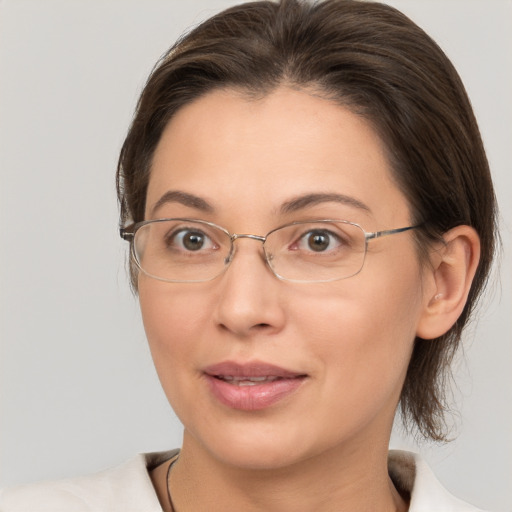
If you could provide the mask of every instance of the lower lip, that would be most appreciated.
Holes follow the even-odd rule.
[[[258,383],[254,385],[239,386],[206,374],[208,383],[213,394],[222,404],[234,409],[250,411],[261,410],[269,407],[282,400],[297,390],[305,380],[305,377],[289,378],[284,378],[269,382]]]

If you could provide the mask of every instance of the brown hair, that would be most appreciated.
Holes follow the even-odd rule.
[[[233,7],[207,20],[177,42],[156,65],[140,97],[132,123],[120,154],[117,178],[122,224],[143,221],[146,195],[153,154],[166,125],[179,108],[214,89],[233,87],[261,97],[283,83],[298,88],[312,88],[364,117],[372,124],[386,145],[396,181],[408,199],[414,223],[423,223],[418,232],[418,246],[423,249],[452,227],[464,224],[474,227],[481,239],[481,259],[464,311],[448,333],[432,341],[417,338],[400,400],[400,406],[405,426],[415,425],[426,438],[445,440],[446,379],[450,374],[450,363],[459,344],[462,331],[485,284],[495,249],[496,217],[495,199],[487,161],[476,121],[463,85],[452,64],[433,40],[403,14],[388,5],[356,0],[328,0],[313,3],[303,0],[283,0],[276,3],[270,1],[252,2]],[[132,282],[136,285],[136,270],[132,268]]]

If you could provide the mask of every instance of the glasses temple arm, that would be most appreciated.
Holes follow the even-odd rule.
[[[134,237],[133,226],[129,226],[125,228],[122,228],[124,227],[119,228],[119,232],[120,236],[123,240],[129,241],[131,242],[132,241]]]
[[[386,230],[375,232],[369,233],[365,233],[365,237],[367,241],[373,239],[390,235],[399,233],[418,228],[421,225],[413,225],[415,226],[410,226],[388,230]]]

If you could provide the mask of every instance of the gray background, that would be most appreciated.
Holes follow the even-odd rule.
[[[118,463],[137,452],[165,449],[180,445],[181,428],[161,392],[146,345],[136,299],[129,292],[125,270],[125,245],[118,239],[114,175],[116,160],[137,96],[154,62],[182,31],[234,1],[226,0],[162,1],[156,0],[0,0],[0,335],[0,485],[81,474]],[[504,251],[500,280],[487,302],[480,320],[467,332],[465,353],[458,363],[458,388],[455,392],[459,414],[454,419],[459,438],[446,447],[416,446],[412,440],[394,434],[391,445],[422,450],[445,485],[454,493],[475,504],[493,510],[512,510],[512,421],[511,246],[512,42],[512,1],[500,0],[396,0],[388,2],[402,9],[433,36],[453,60],[465,82],[481,125],[501,204]]]

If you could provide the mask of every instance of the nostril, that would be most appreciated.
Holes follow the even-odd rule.
[[[265,323],[258,323],[260,324],[256,324],[249,328],[249,331],[255,332],[256,331],[265,331],[270,329],[273,327],[269,324]],[[220,329],[224,331],[231,331],[232,329],[222,322],[221,324],[219,324]]]

